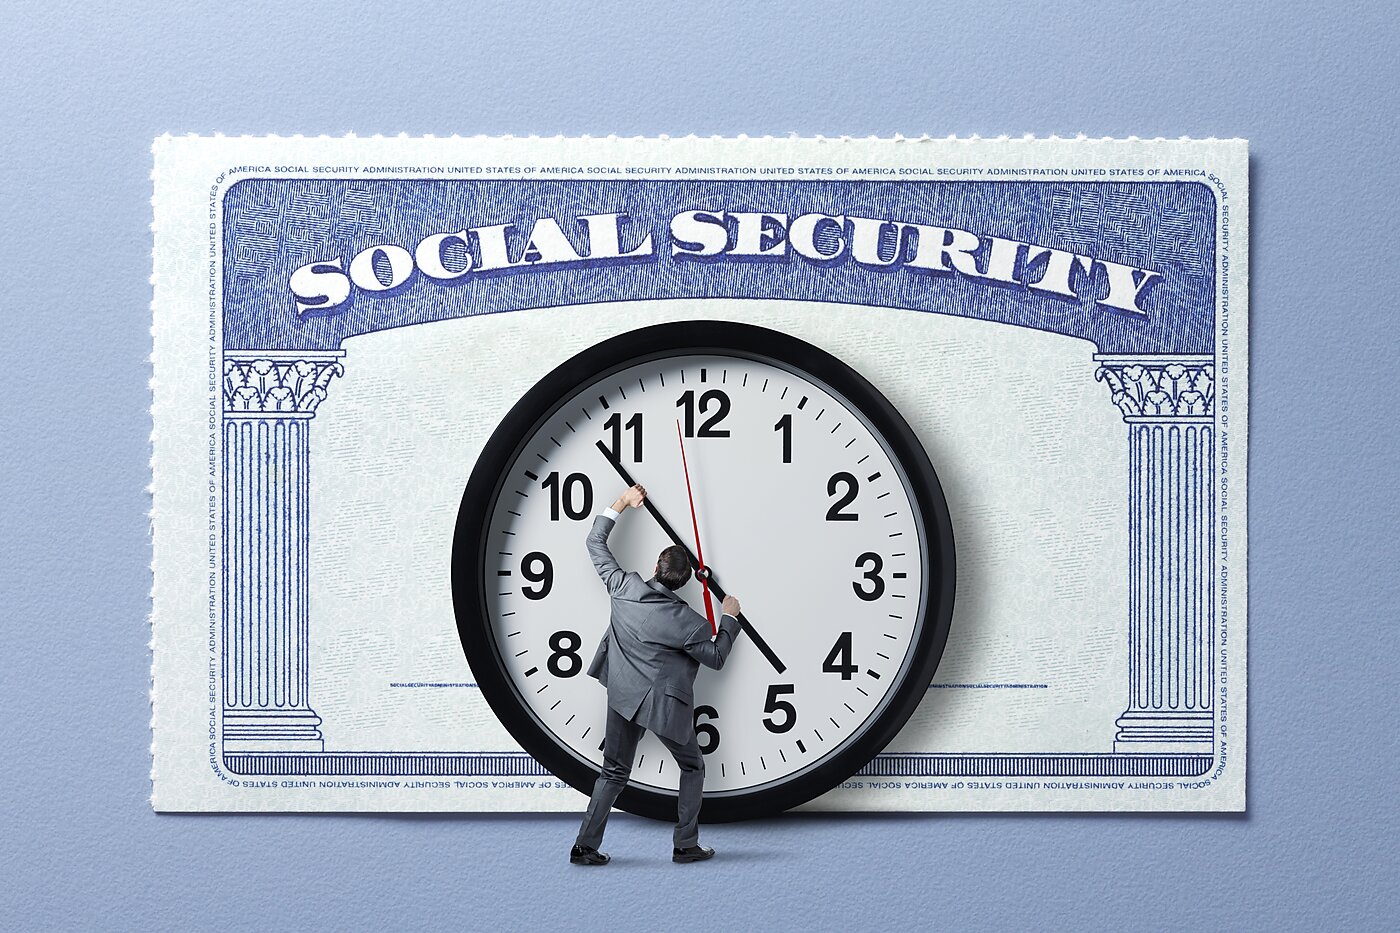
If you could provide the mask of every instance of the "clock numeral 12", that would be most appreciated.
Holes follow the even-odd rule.
[[[731,405],[728,395],[721,390],[713,389],[705,392],[699,397],[698,408],[702,416],[712,407],[711,402],[715,403],[715,411],[700,426],[697,435],[695,425],[697,405],[695,391],[688,390],[680,396],[676,404],[684,412],[684,433],[686,437],[730,437],[730,430],[715,427],[730,413]]]

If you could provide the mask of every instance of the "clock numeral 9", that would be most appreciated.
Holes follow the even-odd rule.
[[[643,459],[642,427],[643,417],[641,413],[634,414],[624,425],[620,413],[613,413],[604,424],[605,430],[610,431],[610,441],[608,445],[614,458],[622,460],[622,435],[624,430],[631,433],[633,450],[632,459],[634,463],[641,463]]]
[[[698,435],[695,430],[696,410],[696,396],[694,390],[688,390],[679,397],[676,406],[684,410],[684,433],[686,437],[730,437],[730,430],[715,427],[730,413],[731,403],[726,393],[713,388],[700,396],[698,405],[699,413],[703,415],[712,407],[711,402],[715,403],[716,411],[700,425]]]
[[[583,662],[577,651],[581,644],[581,637],[573,631],[564,630],[551,634],[548,644],[552,651],[547,663],[548,670],[556,677],[566,678],[575,676],[582,670]]]
[[[776,734],[786,733],[794,727],[797,720],[797,711],[792,704],[778,698],[781,696],[795,693],[795,685],[787,684],[776,684],[769,687],[764,709],[766,713],[782,713],[784,717],[782,722],[777,722],[770,716],[762,721],[767,730]]]
[[[773,428],[782,434],[782,463],[787,464],[792,463],[792,415],[789,413],[782,416]]]
[[[866,601],[874,601],[879,599],[884,593],[886,586],[883,578],[879,575],[883,567],[882,557],[873,552],[867,552],[860,555],[854,565],[858,570],[868,563],[874,564],[863,575],[863,580],[870,581],[872,585],[870,589],[865,589],[859,581],[851,583],[853,590],[860,599]]]
[[[825,660],[822,668],[822,672],[839,674],[842,680],[850,680],[858,668],[852,661],[852,632],[846,631],[839,636]]]
[[[531,552],[522,559],[521,566],[521,573],[528,581],[538,584],[537,588],[532,589],[528,586],[522,586],[522,593],[527,599],[536,600],[543,599],[551,591],[553,583],[553,571],[551,559],[543,552]]]
[[[826,521],[858,521],[858,514],[854,512],[845,512],[844,509],[855,501],[859,488],[859,483],[855,476],[848,472],[838,472],[830,477],[827,485],[828,495],[833,496],[838,496],[838,489],[844,485],[846,489],[829,508],[826,517]]]
[[[702,723],[699,718],[703,715],[708,718],[717,720],[719,716],[718,712],[714,707],[707,705],[701,705],[694,708],[694,726],[697,737],[698,744],[702,754],[708,755],[712,753],[720,746],[720,734],[717,726],[709,722]]]
[[[551,503],[551,521],[559,521],[561,508],[564,514],[572,520],[580,520],[591,514],[593,507],[593,492],[590,479],[587,475],[580,473],[569,474],[561,483],[558,471],[549,474],[541,484],[542,488],[550,491]]]

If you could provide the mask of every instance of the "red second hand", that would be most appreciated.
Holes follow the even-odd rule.
[[[704,561],[692,491],[684,448],[683,437],[679,420],[677,420],[677,429],[686,481],[697,554],[707,617],[712,629],[712,634],[717,633],[717,625],[709,590],[707,578],[705,574],[706,566]]]

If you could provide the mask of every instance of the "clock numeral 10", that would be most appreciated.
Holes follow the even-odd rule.
[[[839,674],[842,680],[850,680],[859,667],[852,662],[852,632],[847,631],[840,634],[823,664],[822,671],[828,673],[834,673]]]
[[[643,448],[642,433],[643,417],[641,413],[636,413],[623,424],[620,413],[615,412],[604,423],[605,430],[610,431],[610,441],[608,445],[614,458],[622,460],[622,436],[624,429],[631,434],[632,444],[632,460],[636,463],[641,463],[643,459]]]
[[[713,406],[716,410],[700,425],[698,435],[695,428],[697,410],[696,393],[691,389],[682,394],[675,405],[683,409],[684,421],[684,433],[686,437],[730,437],[730,430],[715,427],[730,413],[731,403],[727,394],[721,390],[711,389],[700,395],[698,404],[699,414],[704,415]]]
[[[694,708],[694,726],[697,737],[697,741],[702,754],[709,755],[719,748],[720,740],[720,734],[717,726],[710,722],[701,722],[702,715],[710,719],[716,720],[720,717],[718,712],[713,706],[703,705]]]
[[[571,520],[580,520],[591,514],[593,507],[593,491],[589,477],[581,473],[571,473],[561,482],[558,471],[549,474],[540,486],[550,492],[551,514],[551,521],[559,521],[561,510]]]
[[[783,719],[780,723],[770,716],[763,720],[764,727],[772,733],[779,734],[788,732],[795,726],[797,719],[797,711],[793,704],[778,698],[796,692],[793,684],[776,684],[769,686],[764,709],[764,713],[783,713]]]

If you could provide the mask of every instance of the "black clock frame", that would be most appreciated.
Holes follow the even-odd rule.
[[[514,405],[483,448],[464,491],[455,530],[451,560],[451,584],[458,631],[468,663],[488,704],[516,741],[551,772],[587,796],[592,790],[600,769],[563,744],[537,720],[507,674],[489,622],[485,573],[486,539],[495,505],[504,487],[505,475],[527,438],[582,386],[647,360],[686,354],[716,353],[775,365],[818,383],[845,401],[884,443],[917,506],[925,588],[917,637],[896,686],[862,731],[843,748],[809,768],[756,789],[706,794],[701,819],[710,823],[769,816],[813,799],[849,778],[878,754],[905,724],[925,695],[941,657],[950,631],[955,581],[954,543],[951,520],[938,478],[921,443],[893,405],[860,374],[836,357],[793,336],[754,325],[723,321],[682,321],[653,325],[609,338],[573,356],[541,379]],[[616,802],[620,809],[660,820],[676,819],[676,794],[629,785]]]

